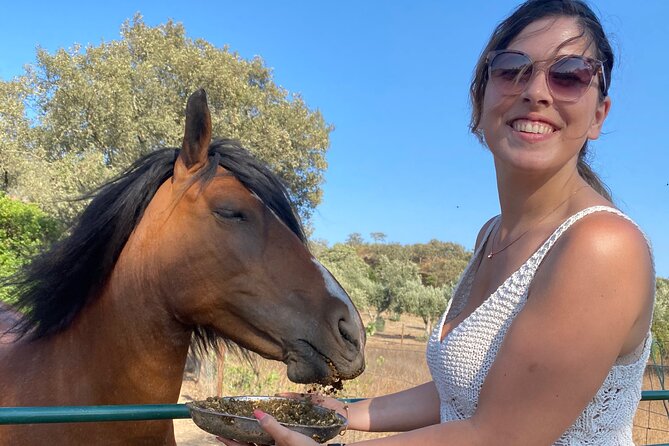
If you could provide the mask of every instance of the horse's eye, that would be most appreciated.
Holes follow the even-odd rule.
[[[225,220],[230,220],[240,222],[247,220],[246,216],[242,213],[236,210],[226,209],[218,209],[214,211],[214,214],[217,218]]]

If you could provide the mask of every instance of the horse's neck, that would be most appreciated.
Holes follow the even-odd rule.
[[[166,310],[149,295],[149,290],[123,285],[113,274],[101,295],[85,306],[68,329],[45,341],[43,349],[49,351],[46,356],[54,359],[50,362],[58,367],[68,367],[75,371],[84,384],[82,394],[98,401],[80,403],[113,404],[167,403],[177,402],[190,339],[191,332],[176,322]]]
[[[159,299],[150,296],[151,289],[116,284],[112,276],[112,281],[98,301],[91,307],[88,322],[82,326],[84,336],[93,341],[91,347],[96,348],[96,363],[116,370],[112,374],[118,385],[135,390],[150,396],[160,396],[171,401],[176,401],[181,383],[190,339],[191,332],[175,320]],[[99,344],[104,344],[108,351],[98,350]]]

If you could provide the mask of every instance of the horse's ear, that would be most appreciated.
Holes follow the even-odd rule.
[[[180,157],[188,171],[196,170],[202,167],[206,164],[208,157],[208,151],[212,136],[212,129],[211,118],[208,106],[206,93],[204,89],[200,89],[192,94],[188,99],[186,109],[185,130]]]

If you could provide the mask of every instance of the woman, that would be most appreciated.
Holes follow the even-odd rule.
[[[480,137],[494,156],[501,213],[481,228],[473,257],[462,277],[447,311],[428,343],[427,357],[433,381],[408,390],[351,404],[347,411],[337,400],[321,397],[322,403],[349,417],[349,429],[403,433],[359,444],[398,445],[632,445],[632,419],[639,400],[642,375],[650,347],[650,326],[654,296],[654,265],[647,240],[633,222],[614,208],[607,191],[584,161],[588,140],[597,139],[612,103],[607,94],[614,57],[600,23],[589,7],[579,0],[528,0],[496,28],[478,63],[472,85],[472,131]],[[281,427],[272,417],[257,411],[261,426],[275,438],[278,445],[315,445],[313,441]],[[228,445],[240,444],[226,439]]]

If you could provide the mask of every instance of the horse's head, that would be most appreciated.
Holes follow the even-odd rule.
[[[162,287],[161,294],[169,296],[169,310],[180,323],[219,335],[267,358],[286,362],[291,381],[330,383],[340,378],[351,379],[364,370],[364,351],[365,334],[359,314],[347,294],[329,272],[310,254],[296,216],[289,203],[285,190],[271,173],[234,142],[222,140],[211,145],[211,123],[205,94],[202,90],[192,95],[187,106],[184,143],[175,163],[173,177],[162,185],[148,207],[132,238],[150,261],[153,286]],[[227,159],[218,148],[224,147],[233,159]]]

